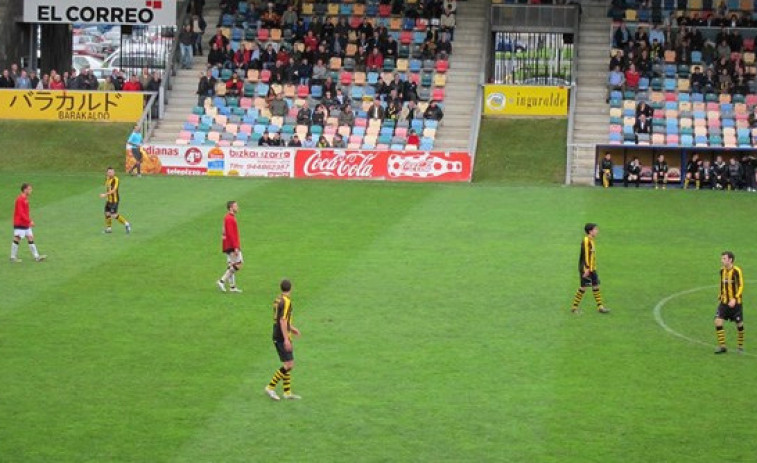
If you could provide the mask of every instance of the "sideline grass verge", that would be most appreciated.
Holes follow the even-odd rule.
[[[6,121],[0,121],[0,172],[40,172],[44,171],[62,173],[100,172],[108,165],[113,165],[118,171],[123,170],[125,142],[134,124],[129,123],[97,123],[42,121]]]
[[[501,182],[516,184],[560,184],[564,182],[565,172],[565,149],[567,125],[567,119],[505,119],[485,118],[482,122],[478,145],[473,181],[486,183]]]

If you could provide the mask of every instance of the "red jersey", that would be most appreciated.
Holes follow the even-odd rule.
[[[233,213],[230,212],[226,214],[224,221],[224,226],[222,242],[222,252],[228,252],[240,249],[240,241],[236,218]]]
[[[14,227],[21,228],[27,228],[31,227],[31,221],[29,209],[29,205],[28,198],[24,194],[20,194],[17,198],[15,202],[14,215]]]

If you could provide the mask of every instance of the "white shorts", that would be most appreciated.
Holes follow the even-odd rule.
[[[230,264],[239,264],[243,263],[243,258],[241,250],[240,250],[237,255],[235,259],[233,256],[234,252],[226,253],[227,257],[227,263]]]
[[[26,238],[26,239],[33,238],[33,234],[31,226],[30,228],[23,229],[25,228],[14,228],[14,232],[13,236],[21,238],[21,239]]]

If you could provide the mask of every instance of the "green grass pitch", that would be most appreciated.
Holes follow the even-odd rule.
[[[21,246],[22,264],[0,264],[0,461],[18,462],[481,461],[543,462],[752,461],[757,453],[754,417],[757,378],[756,255],[754,247],[754,200],[750,194],[522,186],[492,182],[468,185],[429,185],[201,178],[122,178],[122,212],[135,227],[130,237],[116,224],[112,235],[102,234],[102,173],[5,172],[0,173],[0,216],[10,248],[12,203],[21,181],[33,181],[32,213],[39,250],[49,255],[48,263],[32,263],[26,245]],[[714,356],[714,315],[719,253],[733,249],[748,281],[745,298],[747,355]],[[296,342],[293,387],[302,401],[273,403],[261,391],[279,364],[270,341],[271,307],[280,277],[292,278],[295,323],[304,333]],[[588,295],[582,316],[570,316],[568,308],[578,280],[576,265],[584,222],[599,222],[598,263],[610,316],[597,314]],[[233,198],[240,203],[239,222],[246,265],[237,278],[243,294],[221,294],[213,283],[225,268],[219,239],[225,202]],[[735,327],[727,326],[729,346],[735,346]],[[664,324],[679,336],[667,332],[655,319],[655,306]]]

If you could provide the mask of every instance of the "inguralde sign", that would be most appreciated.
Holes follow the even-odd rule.
[[[92,25],[97,24],[114,24],[140,26],[174,26],[176,22],[176,7],[175,0],[120,0],[116,2],[109,0],[24,0],[24,22],[31,23],[72,23]]]

